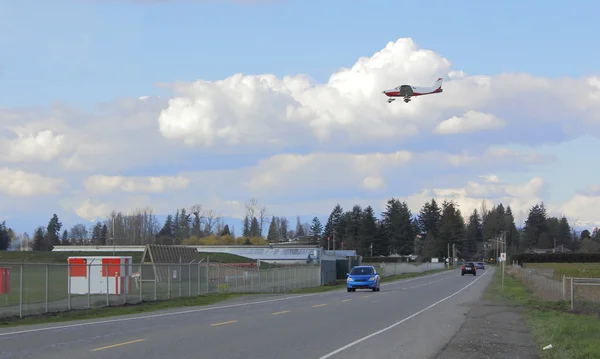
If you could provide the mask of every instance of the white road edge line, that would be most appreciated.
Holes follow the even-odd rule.
[[[331,357],[345,350],[377,335],[387,331],[405,322],[426,311],[447,300],[453,297],[466,289],[475,283],[480,279],[484,277],[487,273],[486,271],[484,274],[473,281],[458,291],[413,314],[385,328],[366,336],[348,344],[319,358],[320,359],[326,359]]]
[[[182,311],[162,313],[151,315],[147,315],[128,318],[120,318],[97,321],[47,327],[37,328],[17,331],[0,333],[0,337],[22,334],[71,328],[106,324],[130,321],[155,318],[194,313],[206,311],[231,308],[263,304],[290,300],[308,297],[326,295],[339,291],[335,291],[309,294],[294,296],[290,297],[266,300],[242,303],[219,306],[201,308]],[[419,279],[423,279],[433,277],[448,272],[442,272],[431,275],[427,275],[406,280],[395,281],[386,285],[387,286],[394,284],[407,282]]]

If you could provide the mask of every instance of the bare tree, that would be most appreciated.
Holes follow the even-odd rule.
[[[82,245],[88,242],[89,238],[89,234],[87,229],[85,225],[83,224],[75,224],[69,231],[68,236],[69,234],[69,237],[75,245]]]
[[[265,226],[268,224],[268,212],[266,207],[259,204],[257,198],[250,198],[246,205],[246,215],[251,222],[253,218],[257,218],[259,225],[259,230],[262,237]]]
[[[204,221],[205,227],[204,232],[205,230],[205,235],[210,235],[214,233],[214,228],[217,223],[219,217],[215,211],[211,209],[204,211]]]
[[[246,216],[248,216],[249,220],[252,220],[256,215],[257,210],[258,212],[258,202],[256,198],[250,198],[248,202],[246,204]]]

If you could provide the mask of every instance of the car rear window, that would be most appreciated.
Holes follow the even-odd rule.
[[[350,274],[355,275],[367,275],[374,274],[374,270],[373,268],[365,267],[356,267],[352,269]]]

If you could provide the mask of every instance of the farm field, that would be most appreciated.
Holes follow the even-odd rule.
[[[562,280],[563,275],[568,277],[587,278],[600,278],[600,263],[530,263],[525,265],[526,268],[548,269],[553,270],[555,280]]]

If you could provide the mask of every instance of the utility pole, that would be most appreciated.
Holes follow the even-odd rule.
[[[336,235],[336,231],[333,231],[333,253],[335,256],[335,247]]]
[[[457,257],[456,248],[456,243],[453,243],[452,248],[453,258],[452,256],[453,264],[454,266],[456,258]]]
[[[450,242],[448,242],[447,245],[447,252],[448,264],[448,268],[450,265]]]
[[[113,256],[115,256],[115,237],[116,239],[115,232],[115,217],[113,214],[112,223],[112,233],[113,251]]]
[[[373,243],[370,243],[370,257],[373,258]]]

